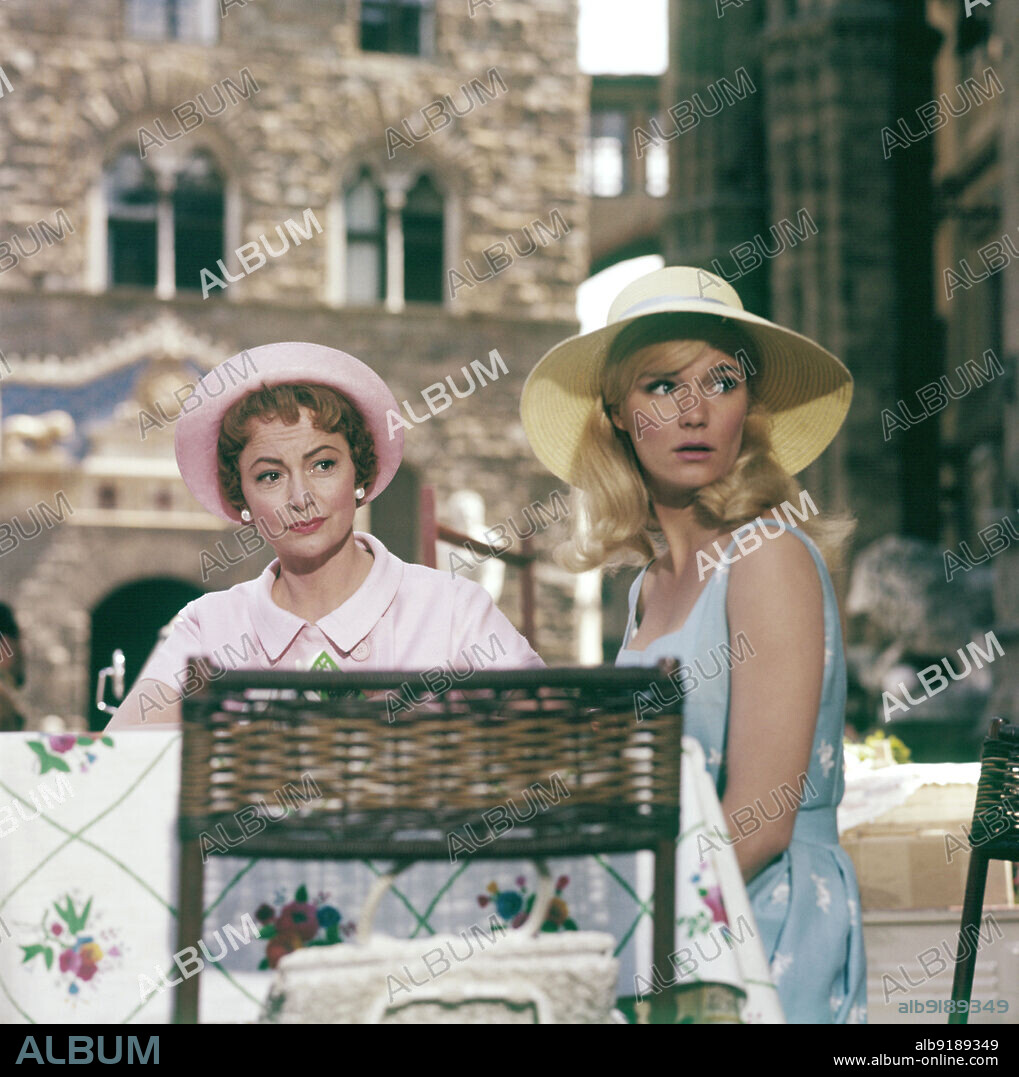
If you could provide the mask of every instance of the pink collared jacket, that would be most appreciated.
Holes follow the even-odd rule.
[[[183,690],[188,659],[206,655],[214,665],[227,669],[296,670],[336,667],[343,671],[401,670],[421,671],[450,663],[458,672],[479,669],[544,668],[543,662],[479,584],[399,559],[372,535],[355,531],[355,539],[374,555],[374,565],[357,591],[332,613],[313,624],[274,604],[270,592],[280,564],[275,559],[260,576],[224,591],[208,593],[189,603],[178,616],[166,641],[156,649],[139,676]]]

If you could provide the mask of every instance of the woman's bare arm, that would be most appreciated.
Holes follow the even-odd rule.
[[[118,708],[106,728],[107,732],[128,729],[162,729],[179,727],[181,719],[180,694],[157,680],[145,679],[137,682]]]
[[[823,596],[819,574],[809,551],[796,536],[783,534],[744,554],[730,569],[727,607],[731,645],[742,632],[755,654],[732,667],[727,755],[728,779],[722,803],[743,877],[747,882],[789,846],[797,812],[791,803],[798,801],[810,760],[823,681],[825,636]]]

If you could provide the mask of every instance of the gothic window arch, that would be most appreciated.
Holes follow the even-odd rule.
[[[344,192],[344,201],[346,228],[346,262],[347,302],[353,304],[373,304],[382,302],[386,295],[386,246],[384,193],[368,169],[363,168]]]
[[[402,211],[402,236],[404,256],[404,298],[409,302],[441,303],[443,299],[444,211],[443,197],[430,175],[422,174],[408,192]]]
[[[105,181],[108,229],[108,250],[107,261],[110,286],[129,284],[155,288],[157,276],[157,217],[159,196],[155,174],[133,153],[124,149],[106,170]]]
[[[383,305],[397,312],[407,303],[443,304],[444,298],[444,276],[450,217],[448,196],[433,174],[425,172],[412,176],[378,171],[365,164],[351,173],[335,202],[339,225],[336,238],[336,278],[327,290],[334,305]]]
[[[154,158],[151,164],[140,160],[135,149],[121,149],[105,170],[103,187],[106,237],[105,282],[108,287],[129,286],[154,289],[161,298],[170,298],[182,291],[201,291],[200,269],[215,269],[217,260],[224,257],[226,193],[223,176],[212,154],[201,148],[179,158],[164,154]]]

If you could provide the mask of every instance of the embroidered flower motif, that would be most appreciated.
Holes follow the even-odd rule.
[[[827,779],[834,765],[834,750],[832,745],[825,740],[820,745],[816,752],[823,772],[823,776]]]
[[[52,770],[69,773],[73,770],[72,764],[76,764],[79,771],[86,773],[99,757],[97,750],[99,744],[113,748],[114,742],[112,738],[105,735],[97,739],[85,735],[69,734],[47,735],[37,740],[26,740],[27,746],[36,756],[40,765],[39,773],[43,775]]]
[[[850,920],[853,925],[857,922],[857,903],[855,899],[850,896],[847,900],[847,904]]]
[[[68,893],[65,907],[54,901],[53,908],[62,922],[52,921],[47,925],[45,916],[42,924],[43,942],[21,946],[24,964],[41,957],[48,971],[53,968],[55,954],[57,954],[56,966],[60,973],[69,974],[71,979],[67,985],[68,995],[77,996],[80,992],[80,983],[91,981],[100,972],[110,967],[110,960],[122,956],[119,946],[104,942],[105,948],[96,941],[94,935],[84,933],[92,912],[93,898],[89,898],[80,911],[75,906],[75,899]],[[116,930],[106,929],[100,932],[104,940],[116,938]]]
[[[298,935],[283,935],[274,937],[267,945],[265,963],[268,968],[275,969],[281,957],[304,946],[304,941]]]
[[[712,914],[713,922],[719,922],[728,926],[727,915],[722,900],[720,887],[715,885],[702,895],[702,901],[708,907]]]
[[[829,888],[829,883],[827,879],[812,872],[811,877],[816,889],[816,906],[827,914],[830,910],[832,898]]]
[[[867,1017],[867,1009],[865,1005],[861,1004],[856,1004],[850,1008],[847,1018],[846,1024],[861,1024],[866,1023]]]
[[[69,971],[76,973],[81,964],[82,959],[79,953],[73,949],[66,949],[60,955],[58,964],[61,971],[65,972]]]
[[[318,924],[315,906],[308,903],[299,901],[290,903],[284,906],[277,920],[277,929],[281,935],[287,935],[294,934],[303,940],[310,940],[318,933]]]
[[[551,899],[546,919],[558,927],[564,924],[568,917],[568,905],[559,897]]]
[[[332,906],[325,905],[318,908],[317,913],[317,921],[320,926],[326,928],[340,923],[342,916],[340,912]]]
[[[524,899],[519,891],[503,891],[498,894],[495,901],[497,914],[504,920],[513,920],[523,907]]]
[[[277,891],[274,896],[275,906],[265,902],[256,909],[255,917],[260,924],[259,937],[267,941],[266,955],[259,964],[259,969],[274,969],[283,955],[305,947],[332,945],[341,942],[355,930],[355,924],[343,922],[342,912],[325,902],[329,895],[323,892],[318,894],[315,902],[310,902],[307,887],[303,884],[295,891],[293,901],[287,902],[285,891]],[[275,905],[279,905],[281,909],[276,913]],[[319,937],[320,931],[324,931],[324,937]]]
[[[696,935],[709,933],[715,923],[720,923],[723,937],[729,932],[728,918],[719,886],[712,882],[710,886],[704,880],[706,876],[709,883],[713,877],[709,873],[707,861],[701,860],[698,871],[689,876],[689,880],[696,887],[703,906],[695,915],[682,917],[677,920],[677,927],[686,929],[688,939]]]
[[[719,750],[713,746],[709,751],[707,762],[708,766],[715,765],[720,765],[722,762],[722,756]]]
[[[492,903],[498,916],[514,928],[520,927],[530,915],[537,894],[527,892],[526,877],[521,875],[516,877],[517,890],[500,890],[498,883],[493,880],[488,885],[485,893],[477,896],[478,905],[483,908]],[[541,928],[541,932],[576,931],[578,926],[569,916],[569,907],[561,895],[570,881],[568,875],[560,875],[556,881],[555,894],[551,901]]]
[[[88,942],[81,946],[79,952],[82,956],[83,960],[96,964],[101,960],[104,955],[100,946],[94,942]]]
[[[833,1018],[839,1011],[843,1003],[843,998],[835,994],[830,996],[829,1001],[830,1008]]]

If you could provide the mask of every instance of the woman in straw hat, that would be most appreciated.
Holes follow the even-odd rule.
[[[575,489],[574,534],[560,557],[574,571],[627,561],[645,564],[630,591],[630,614],[618,665],[652,665],[665,656],[679,658],[686,728],[704,747],[786,1017],[797,1022],[865,1021],[866,983],[858,888],[851,860],[839,846],[835,812],[843,792],[842,744],[846,681],[839,613],[825,558],[834,562],[852,526],[846,519],[821,519],[809,494],[791,477],[817,458],[836,435],[851,402],[852,378],[840,361],[812,341],[744,310],[735,289],[712,274],[691,267],[667,267],[633,282],[613,302],[606,328],[563,341],[539,361],[524,386],[521,408],[525,430],[538,459]]]
[[[397,559],[374,536],[352,530],[355,510],[383,493],[403,458],[403,430],[390,428],[386,417],[399,406],[383,380],[363,362],[341,351],[310,343],[281,343],[257,347],[233,357],[206,375],[183,404],[175,433],[176,457],[184,481],[203,507],[224,519],[251,525],[248,539],[261,549],[255,531],[272,547],[277,557],[256,579],[193,600],[179,615],[168,638],[151,657],[108,728],[166,726],[180,721],[180,697],[198,686],[187,682],[187,662],[191,656],[212,655],[219,667],[260,669],[421,670],[444,664],[460,674],[472,672],[479,647],[493,654],[490,667],[541,667],[543,663],[479,585]]]

